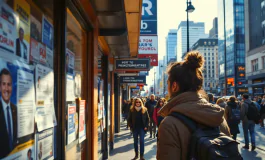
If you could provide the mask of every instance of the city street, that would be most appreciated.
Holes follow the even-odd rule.
[[[124,123],[121,126],[121,131],[120,133],[115,135],[115,139],[114,150],[110,152],[110,156],[109,159],[112,160],[128,160],[133,158],[134,156],[133,138],[130,134],[130,130],[126,130]],[[249,150],[249,151],[242,149],[242,146],[244,146],[244,138],[242,128],[240,123],[240,135],[238,135],[238,140],[240,141],[239,150],[241,153],[243,158],[247,160],[260,160],[265,159],[265,140],[264,142],[265,136],[265,129],[259,129],[261,128],[257,125],[255,129],[256,129],[256,137],[257,149],[253,152]],[[149,134],[147,133],[145,140],[145,159],[148,160],[155,160],[156,158],[156,139],[149,139]]]

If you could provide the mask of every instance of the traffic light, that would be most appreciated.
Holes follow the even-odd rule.
[[[239,81],[238,84],[241,85],[242,85],[242,82]]]

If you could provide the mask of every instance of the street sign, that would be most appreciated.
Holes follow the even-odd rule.
[[[150,59],[117,59],[116,61],[115,59],[115,64],[116,70],[121,70],[125,71],[123,70],[130,71],[136,71],[140,70],[141,71],[146,70],[150,70]]]
[[[120,79],[120,83],[146,83],[146,76],[121,76]]]

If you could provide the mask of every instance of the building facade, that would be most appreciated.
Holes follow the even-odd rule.
[[[175,49],[175,48],[177,44],[177,30],[175,29],[170,29],[166,38],[166,54],[167,64],[169,60],[170,62],[170,59],[172,59],[176,58]]]
[[[181,21],[178,27],[177,35],[177,39],[176,56],[176,60],[180,62],[187,51],[187,22],[185,21]],[[201,38],[205,38],[209,37],[205,34],[205,26],[204,22],[197,22],[189,21],[189,48],[191,48],[193,44]]]
[[[221,95],[237,95],[242,94],[246,92],[246,85],[247,83],[245,79],[245,41],[244,12],[244,1],[232,0],[218,0],[218,46],[219,44],[218,51],[218,59],[220,68],[219,69],[219,79],[220,85]]]
[[[192,46],[192,50],[197,50],[203,55],[205,60],[204,69],[203,74],[204,72],[204,80],[203,87],[206,92],[208,92],[218,94],[218,83],[219,79],[218,72],[218,39],[214,38],[203,38],[205,39],[200,39]]]
[[[216,16],[213,21],[213,27],[209,32],[209,38],[218,38],[218,19]]]
[[[246,51],[246,78],[248,81],[248,90],[249,92],[252,96],[263,95],[265,94],[265,1],[263,0],[254,1],[250,0],[245,0],[245,29],[246,35],[245,33]]]

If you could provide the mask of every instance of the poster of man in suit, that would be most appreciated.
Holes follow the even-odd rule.
[[[10,101],[11,96],[12,92],[12,78],[11,74],[8,70],[8,69],[5,68],[0,71],[0,90],[1,94],[0,111],[0,139],[1,149],[0,154],[0,158],[2,158],[6,156],[14,149],[16,145],[17,135],[17,106]]]
[[[27,61],[28,57],[28,49],[26,44],[24,40],[24,30],[23,28],[19,28],[19,38],[16,39],[16,55],[22,58],[26,61]]]
[[[35,104],[34,93],[34,71],[30,69],[28,65],[16,60],[12,61],[8,61],[4,60],[0,56],[0,138],[0,159],[7,158],[7,159],[13,156],[22,154],[22,149],[21,145],[24,145],[26,147],[30,147],[34,138],[34,114]]]
[[[30,6],[26,1],[22,0],[14,0],[14,10],[16,14],[17,14],[19,18],[17,32],[18,32],[18,36],[16,40],[16,54],[20,59],[22,61],[29,63],[29,58],[30,45],[29,47],[30,41],[30,24],[31,26],[30,19]]]

